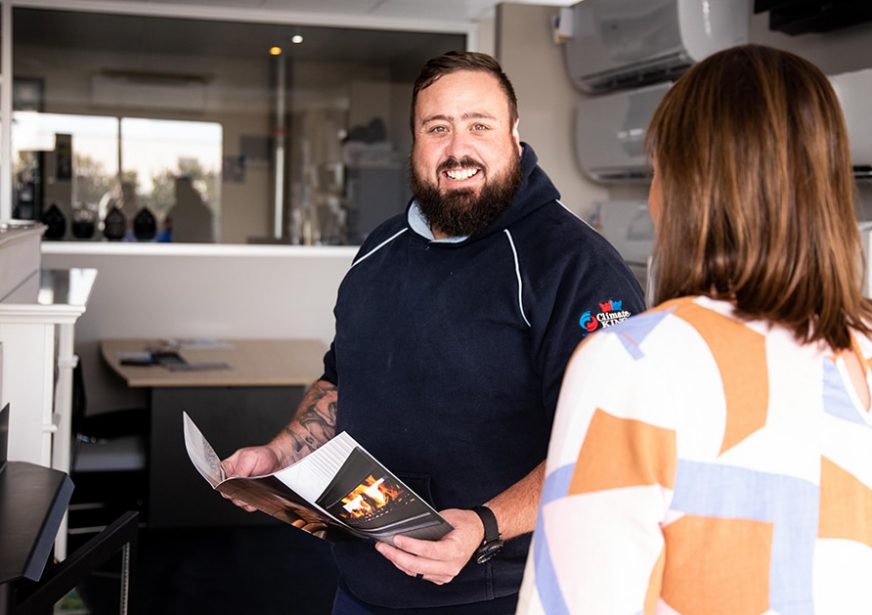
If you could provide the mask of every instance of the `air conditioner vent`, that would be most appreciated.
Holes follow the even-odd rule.
[[[655,60],[630,66],[620,70],[612,71],[581,78],[579,85],[586,91],[592,93],[603,93],[621,89],[631,89],[665,81],[674,81],[692,65],[692,61],[686,54],[680,53],[664,58],[659,58]]]

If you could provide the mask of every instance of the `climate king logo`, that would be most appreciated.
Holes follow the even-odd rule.
[[[604,328],[612,326],[627,319],[631,316],[630,312],[622,309],[623,300],[608,299],[610,300],[598,304],[599,312],[594,315],[592,310],[588,310],[582,313],[579,319],[579,324],[585,332],[585,334],[595,331],[600,327]]]

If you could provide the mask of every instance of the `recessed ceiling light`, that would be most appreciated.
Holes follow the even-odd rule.
[[[296,34],[292,36],[291,41],[291,42],[295,44],[299,44],[303,43],[304,39],[304,38],[301,34]]]
[[[278,46],[271,46],[269,50],[269,54],[273,56],[277,56],[282,54],[282,48]]]

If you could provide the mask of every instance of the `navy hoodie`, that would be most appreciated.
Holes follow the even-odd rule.
[[[511,204],[490,226],[458,243],[435,242],[418,234],[408,225],[408,213],[389,219],[368,236],[339,289],[335,311],[337,335],[325,358],[325,379],[338,386],[337,434],[344,429],[436,509],[480,506],[518,481],[544,460],[564,367],[583,336],[644,310],[643,292],[613,246],[559,203],[559,193],[541,168],[531,147],[524,144],[521,162],[523,180]],[[529,544],[530,534],[507,541],[505,548],[486,564],[469,563],[452,582],[441,587],[406,575],[377,553],[372,544],[357,540],[337,543],[333,549],[344,587],[362,601],[378,606],[406,608],[459,605],[486,601],[518,592]],[[476,613],[488,613],[486,606],[477,605]]]

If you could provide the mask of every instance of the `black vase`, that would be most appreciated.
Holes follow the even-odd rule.
[[[41,221],[47,227],[44,233],[45,238],[51,240],[59,240],[63,239],[66,231],[66,217],[58,206],[53,203],[48,209],[44,211],[41,217]]]
[[[93,212],[82,209],[74,211],[71,227],[71,231],[74,238],[79,239],[90,239],[95,234],[95,216]]]
[[[153,239],[157,232],[157,222],[155,217],[147,207],[142,207],[133,218],[133,233],[135,238],[140,241],[147,241]]]
[[[103,234],[106,239],[114,241],[119,241],[123,239],[126,233],[126,216],[117,206],[113,206],[109,211],[106,216],[103,223]]]

